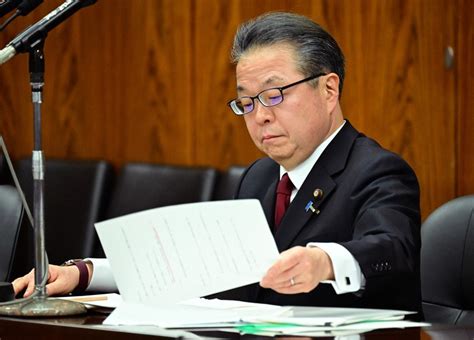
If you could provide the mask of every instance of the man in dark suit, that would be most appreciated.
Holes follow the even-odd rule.
[[[383,149],[375,142],[359,133],[343,116],[339,101],[344,81],[344,57],[335,40],[318,25],[305,17],[287,13],[269,13],[243,24],[236,33],[232,54],[236,67],[238,97],[228,103],[234,113],[243,117],[250,135],[257,147],[269,156],[250,165],[240,181],[236,198],[257,198],[261,202],[281,254],[280,259],[271,267],[258,285],[252,285],[228,292],[227,297],[285,305],[340,306],[394,308],[421,311],[419,268],[420,237],[419,190],[415,174],[400,157]],[[51,281],[47,288],[50,294],[66,293],[91,279],[90,289],[107,287],[96,277],[103,272],[103,262],[94,260],[86,265],[77,266],[86,278],[81,280],[75,267],[50,267]],[[32,275],[14,281],[16,292],[31,284]]]
[[[344,58],[335,40],[318,25],[307,18],[287,13],[270,13],[242,25],[236,34],[232,53],[236,67],[238,98],[228,103],[235,113],[244,117],[249,133],[257,147],[269,156],[252,164],[242,177],[236,198],[257,198],[261,201],[282,257],[269,270],[258,286],[240,289],[235,297],[243,297],[252,301],[288,305],[342,306],[396,308],[421,311],[419,268],[420,237],[419,188],[415,174],[400,157],[381,148],[377,143],[361,134],[344,120],[339,102],[344,78]],[[275,220],[275,200],[279,180],[288,175],[290,180],[290,203],[280,222]]]

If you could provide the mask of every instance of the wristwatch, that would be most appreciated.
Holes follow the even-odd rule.
[[[89,279],[89,271],[87,267],[86,261],[85,261],[81,259],[70,259],[63,263],[61,266],[71,266],[76,265],[79,270],[79,282],[75,289],[74,289],[72,293],[83,293],[86,289],[88,285]]]

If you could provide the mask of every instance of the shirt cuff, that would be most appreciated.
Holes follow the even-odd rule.
[[[97,291],[112,292],[118,290],[111,270],[110,265],[108,260],[104,258],[89,258],[84,261],[90,261],[93,266],[93,273],[89,284],[86,291]]]
[[[333,287],[336,293],[337,294],[341,294],[360,291],[359,290],[364,289],[366,281],[359,264],[352,254],[344,247],[336,243],[327,243],[309,242],[306,247],[318,247],[327,253],[332,262],[335,280],[325,280],[320,282],[325,283],[330,283]]]

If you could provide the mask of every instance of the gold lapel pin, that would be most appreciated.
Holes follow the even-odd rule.
[[[317,200],[318,200],[322,198],[323,196],[323,191],[320,189],[318,188],[314,190],[313,195],[316,201]]]

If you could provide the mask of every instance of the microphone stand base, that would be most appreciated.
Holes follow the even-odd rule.
[[[13,303],[6,305],[0,305],[0,315],[20,317],[46,317],[67,316],[84,314],[88,311],[82,303],[61,299],[50,299],[43,297],[36,297],[28,300],[18,301],[18,303]]]

